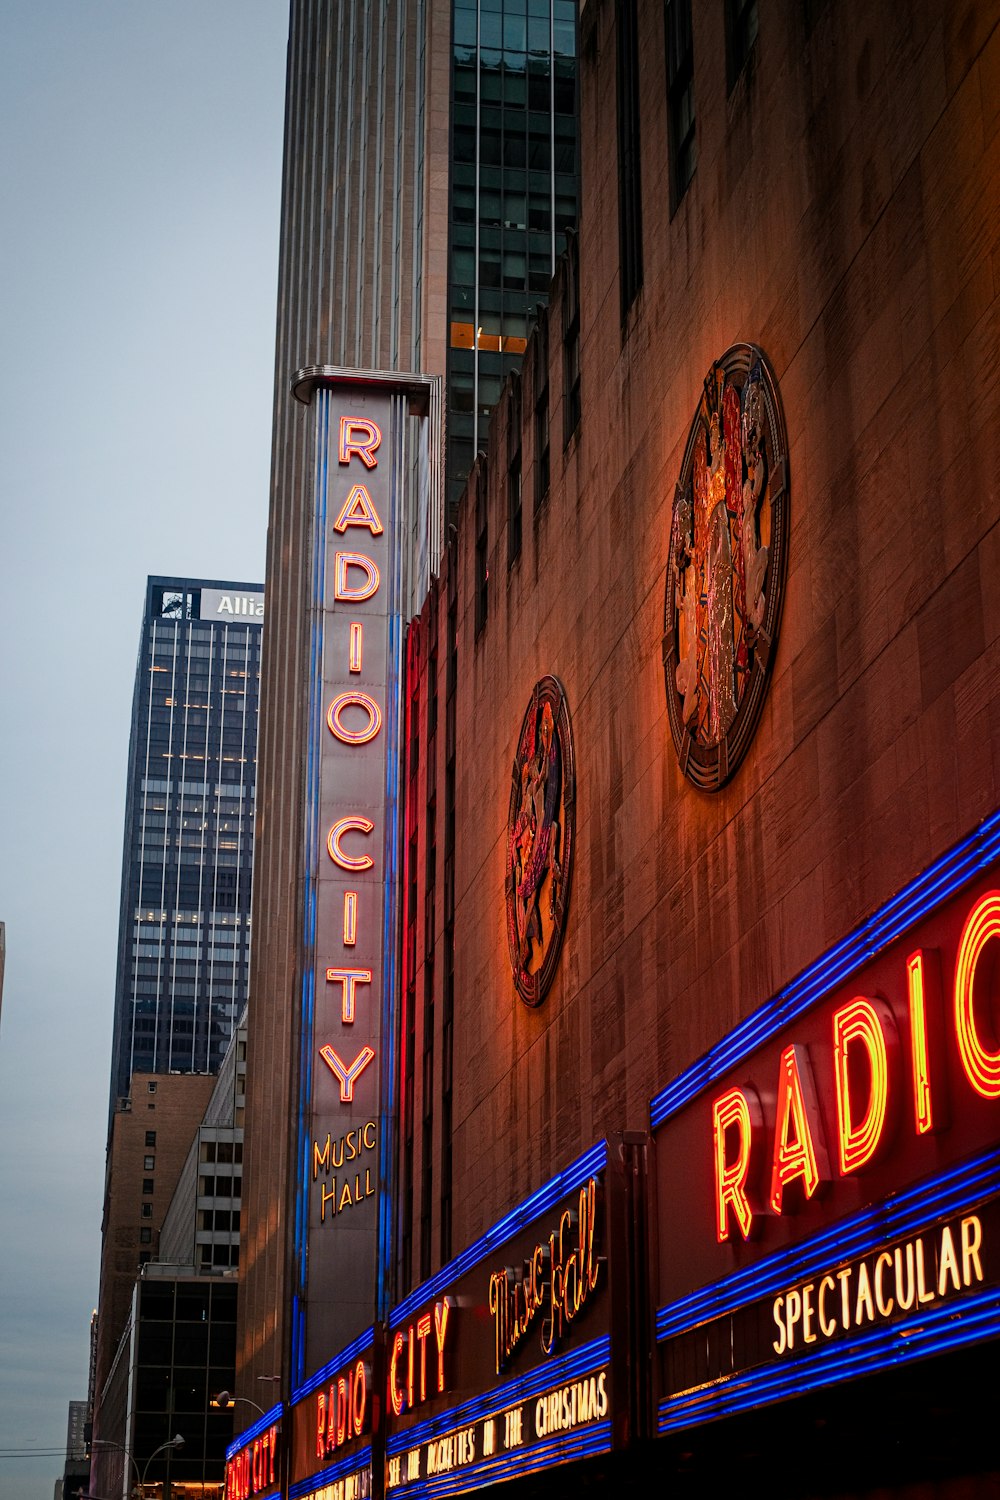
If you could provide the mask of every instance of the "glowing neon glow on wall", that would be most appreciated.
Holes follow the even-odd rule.
[[[330,1044],[326,1044],[319,1049],[319,1054],[340,1082],[341,1102],[348,1103],[353,1102],[355,1085],[365,1070],[374,1059],[376,1054],[372,1048],[365,1045],[351,1063],[347,1064]]]
[[[377,592],[381,583],[381,577],[379,569],[375,562],[365,554],[357,553],[337,552],[335,556],[334,583],[334,599],[339,602],[361,603],[371,599]],[[350,582],[350,572],[352,568],[359,570],[364,574],[364,581]]]
[[[821,1182],[829,1176],[826,1148],[808,1056],[804,1049],[792,1044],[782,1053],[779,1071],[775,1139],[770,1198],[771,1210],[778,1215],[782,1214],[785,1189],[790,1183],[800,1180],[806,1199],[811,1198]]]
[[[341,847],[341,840],[346,832],[356,831],[366,835],[373,833],[375,825],[371,820],[361,815],[355,815],[339,819],[330,829],[327,839],[327,847],[330,858],[343,869],[350,872],[359,872],[370,869],[374,866],[374,860],[370,854],[349,856]]]
[[[716,1191],[716,1233],[720,1243],[729,1238],[729,1209],[733,1210],[742,1238],[749,1239],[754,1217],[747,1193],[747,1182],[750,1166],[750,1143],[753,1130],[761,1126],[762,1114],[756,1092],[751,1089],[734,1088],[713,1101],[713,1129]],[[728,1143],[734,1132],[737,1140],[736,1150],[731,1158],[727,1155]]]
[[[330,704],[327,714],[327,723],[331,732],[345,744],[360,746],[371,742],[378,734],[382,725],[382,715],[380,707],[370,695],[360,691],[349,691],[338,694]],[[360,709],[368,721],[362,727],[351,729],[344,723],[344,711],[353,707]]]
[[[971,910],[962,933],[956,965],[954,990],[955,1022],[960,1054],[966,1074],[974,1089],[985,1099],[1000,1099],[1000,1050],[992,1052],[984,1045],[976,1020],[975,1007],[977,970],[989,943],[1000,938],[1000,891],[991,891],[980,899]]]
[[[356,484],[350,490],[333,525],[333,529],[341,534],[345,533],[349,526],[365,526],[375,537],[383,532],[383,525],[373,504],[367,487],[362,484]]]
[[[382,428],[373,421],[356,417],[342,416],[340,420],[338,447],[338,462],[342,465],[348,465],[354,456],[359,457],[368,469],[374,469],[378,463],[374,455],[382,441]]]

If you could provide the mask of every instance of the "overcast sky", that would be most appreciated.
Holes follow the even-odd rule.
[[[86,1397],[89,1318],[96,1302],[129,717],[146,574],[171,573],[251,580],[264,574],[287,2],[279,0],[1,0],[0,22],[0,919],[6,922],[7,956],[0,1028],[0,1495],[3,1500],[51,1500],[65,1441],[68,1401]],[[9,1456],[14,1449],[51,1450],[26,1461]]]

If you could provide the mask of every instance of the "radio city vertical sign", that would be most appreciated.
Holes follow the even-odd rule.
[[[295,394],[311,406],[315,425],[315,472],[310,594],[308,739],[304,839],[303,983],[299,1027],[300,1115],[297,1146],[296,1287],[293,1315],[293,1385],[299,1385],[379,1316],[389,1235],[398,927],[398,781],[403,630],[413,607],[414,580],[439,531],[440,489],[427,478],[439,474],[435,394],[439,383],[412,377],[314,370],[296,376]]]
[[[872,1372],[1000,1335],[1000,815],[995,815],[757,1011],[652,1102],[660,1221],[655,1269],[660,1382],[658,1427],[662,1433],[847,1379],[861,1368]]]

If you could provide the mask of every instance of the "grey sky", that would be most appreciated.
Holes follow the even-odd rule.
[[[10,1448],[61,1449],[69,1401],[86,1395],[89,1317],[96,1300],[128,725],[145,576],[155,572],[252,579],[264,576],[277,240],[287,3],[279,0],[2,0],[0,15],[0,844],[0,919],[7,923],[7,962],[0,1035],[0,1497],[4,1500],[51,1500],[60,1457],[12,1460]]]

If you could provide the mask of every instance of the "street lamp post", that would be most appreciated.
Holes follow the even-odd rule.
[[[230,1409],[235,1403],[248,1404],[260,1415],[264,1415],[264,1409],[257,1403],[249,1398],[236,1396],[227,1390],[223,1390],[216,1395],[210,1398],[210,1406],[222,1409]]]
[[[139,1492],[140,1500],[145,1500],[145,1489],[146,1477],[150,1464],[159,1454],[166,1451],[175,1450],[184,1446],[185,1440],[182,1435],[176,1434],[173,1438],[169,1439],[153,1451],[148,1458],[144,1467]]]

